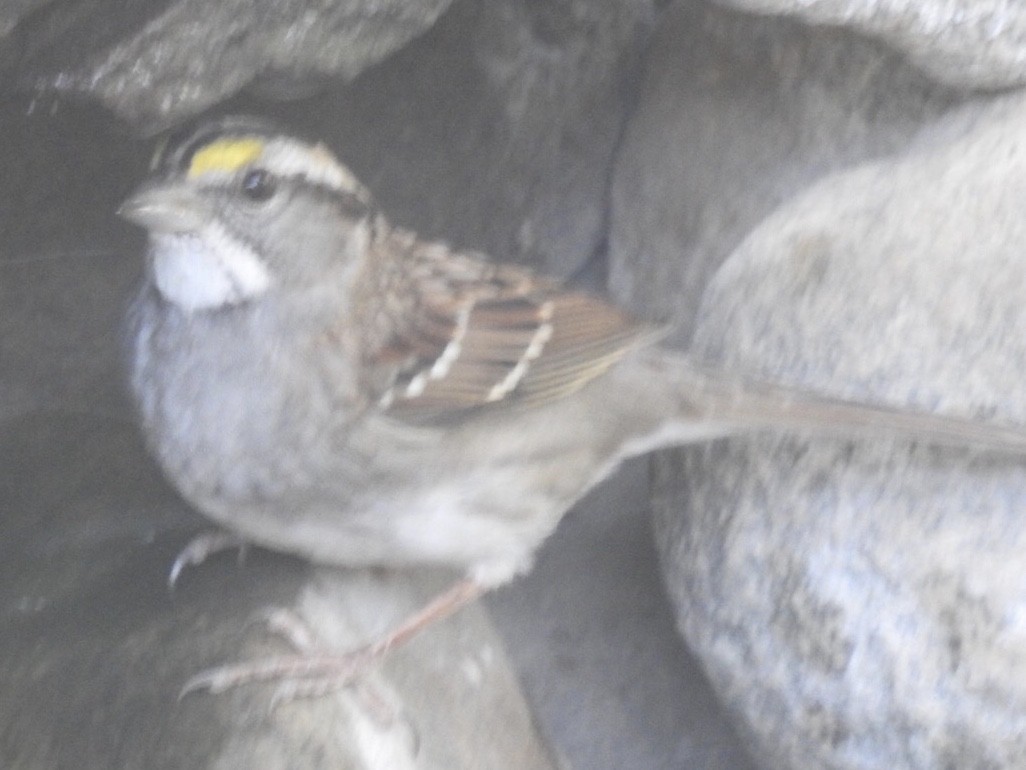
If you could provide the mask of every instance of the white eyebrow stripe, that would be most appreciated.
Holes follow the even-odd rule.
[[[259,161],[266,165],[269,171],[283,177],[301,176],[314,183],[338,190],[357,194],[362,197],[366,196],[364,188],[352,173],[344,166],[322,145],[309,146],[288,138],[276,138],[268,141]]]

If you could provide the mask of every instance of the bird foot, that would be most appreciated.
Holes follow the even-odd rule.
[[[276,656],[204,670],[188,680],[180,692],[180,699],[191,693],[205,691],[216,694],[244,685],[256,683],[275,683],[270,710],[295,700],[318,698],[352,685],[361,702],[379,723],[387,724],[394,719],[394,714],[383,697],[368,684],[357,680],[380,657],[371,646],[365,646],[348,653],[335,653],[327,650],[304,619],[290,609],[271,607],[260,612],[254,620],[265,625],[270,632],[286,641],[295,650],[294,654]]]
[[[245,684],[265,682],[277,684],[277,688],[272,699],[272,707],[300,698],[318,697],[352,685],[372,666],[424,628],[456,611],[481,595],[485,588],[469,578],[459,581],[376,641],[346,653],[336,653],[326,650],[304,620],[291,611],[283,609],[267,609],[259,616],[272,632],[285,639],[296,652],[290,655],[275,656],[243,663],[207,669],[188,680],[179,695],[180,699],[193,692],[205,691],[217,694]],[[357,687],[356,691],[373,712],[383,700],[367,686]]]

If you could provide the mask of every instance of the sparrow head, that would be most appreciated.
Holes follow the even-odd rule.
[[[119,209],[119,215],[145,228],[149,232],[152,278],[162,297],[188,311],[216,309],[248,302],[276,288],[309,285],[357,265],[366,253],[374,207],[370,193],[326,147],[279,132],[273,126],[253,118],[231,117],[203,125],[182,138],[169,140],[153,159],[152,174]]]

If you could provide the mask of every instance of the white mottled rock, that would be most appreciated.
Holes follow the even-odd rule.
[[[715,0],[723,4],[764,14],[793,16],[808,24],[845,26],[882,40],[906,54],[911,61],[938,81],[962,88],[993,89],[1017,86],[1026,81],[1026,5],[1010,0]]]
[[[429,28],[452,0],[429,0],[412,4],[396,0],[345,0],[333,3],[310,3],[305,0],[247,0],[144,2],[115,7],[104,0],[70,0],[7,22],[9,37],[0,40],[0,70],[9,81],[97,99],[123,117],[156,130],[212,105],[261,79],[272,78],[271,90],[294,91],[305,78],[317,79],[332,75],[349,80]]]
[[[681,628],[766,766],[854,770],[1022,767],[1026,736],[1026,461],[890,441],[856,443],[766,436],[714,444],[659,461],[657,515],[661,555]],[[695,340],[698,352],[747,371],[845,396],[1026,424],[1026,258],[1026,100],[1014,96],[986,107],[974,106],[940,123],[904,155],[827,178],[765,220],[724,264],[707,291]]]
[[[953,94],[936,86],[883,47],[846,32],[810,29],[786,20],[760,18],[699,4],[683,3],[668,10],[648,54],[639,105],[629,123],[618,159],[611,191],[610,288],[619,301],[645,317],[674,321],[680,343],[690,338],[702,290],[717,267],[768,213],[822,176],[866,160],[902,150],[923,123],[933,121],[957,100]]]

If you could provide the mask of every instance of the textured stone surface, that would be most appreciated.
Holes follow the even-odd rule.
[[[939,81],[956,87],[992,89],[1021,85],[1026,79],[1026,9],[1019,3],[1006,0],[715,0],[721,3],[761,13],[793,16],[811,24],[848,26],[865,34],[880,38],[907,55],[912,62]]]
[[[270,709],[273,687],[253,685],[220,695],[196,694],[177,700],[182,683],[204,667],[289,651],[252,619],[269,603],[294,608],[329,649],[351,649],[396,622],[444,585],[444,576],[310,571],[301,561],[252,552],[242,564],[226,554],[187,571],[172,595],[164,582],[175,551],[201,523],[169,490],[143,452],[129,423],[53,412],[6,422],[0,435],[0,466],[15,471],[0,481],[0,614],[0,765],[11,770],[47,767],[110,768],[380,768],[550,769],[559,766],[538,735],[497,639],[478,607],[466,610],[458,623],[442,624],[393,654],[365,678],[363,688]]]
[[[104,0],[66,0],[49,4],[14,27],[0,43],[0,67],[9,83],[93,97],[128,119],[153,129],[196,113],[238,92],[259,77],[280,75],[297,79],[334,74],[349,80],[430,27],[452,0],[428,0],[411,4],[400,0],[347,0],[327,4],[293,0],[223,0],[213,3],[202,0],[164,0],[127,4]]]
[[[843,31],[811,30],[787,21],[754,17],[696,3],[673,6],[663,20],[647,58],[639,104],[630,121],[618,157],[611,193],[610,289],[617,298],[643,316],[675,323],[677,342],[689,340],[702,289],[719,264],[764,216],[819,177],[859,161],[901,150],[917,130],[953,104],[953,94],[934,85],[880,46]]]
[[[1026,551],[1026,474],[1021,458],[1003,459],[894,442],[858,443],[790,440],[768,436],[699,448],[660,462],[657,511],[664,567],[683,631],[756,748],[756,756],[773,768],[1016,768],[1026,749]],[[765,220],[729,259],[709,287],[695,343],[699,353],[751,372],[848,396],[1026,423],[1022,376],[1026,368],[1026,265],[1021,258],[1026,226],[1021,209],[1026,190],[1026,101],[1017,96],[984,108],[976,105],[939,123],[903,157],[827,178]]]
[[[0,37],[6,36],[18,23],[22,19],[30,13],[46,5],[47,0],[8,0],[0,11]]]

